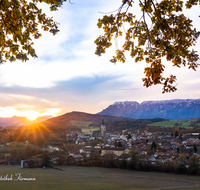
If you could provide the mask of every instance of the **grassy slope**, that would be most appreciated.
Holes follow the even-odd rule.
[[[62,171],[57,170],[37,169],[20,169],[19,166],[6,166],[0,165],[0,176],[4,176],[7,174],[9,175],[17,173],[21,173],[22,177],[29,177],[36,178],[36,182],[12,181],[0,181],[0,189],[19,190],[48,190],[108,190],[125,190],[136,189],[140,190],[145,189],[164,189],[162,188],[173,190],[171,189],[182,190],[191,190],[200,189],[200,184],[199,177],[195,176],[189,176],[169,174],[162,173],[148,172],[142,172],[126,170],[114,169],[86,167],[76,167],[62,166]]]
[[[89,122],[82,121],[78,121],[74,120],[69,122],[71,123],[71,124],[76,127],[81,128],[81,131],[85,134],[90,134],[94,131],[96,131],[100,129],[100,127],[91,127],[88,125],[97,123],[99,122],[91,122],[87,121]]]
[[[189,128],[188,125],[191,123],[179,120],[178,121],[174,121],[162,122],[158,122],[150,124],[146,124],[149,126],[161,126],[170,127],[174,127],[175,122],[176,123],[180,123],[178,124],[182,123],[183,124],[176,127]]]
[[[74,126],[81,127],[79,128],[87,127],[91,124],[95,123],[97,122],[83,121],[79,121],[74,120],[70,121],[70,124]]]
[[[100,127],[91,127],[89,128],[83,128],[81,129],[83,133],[88,134],[90,134],[94,131],[100,130]]]

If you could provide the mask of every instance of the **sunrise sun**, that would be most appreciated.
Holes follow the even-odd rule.
[[[31,121],[36,119],[39,115],[39,113],[31,111],[27,112],[26,115],[27,119],[31,120]]]

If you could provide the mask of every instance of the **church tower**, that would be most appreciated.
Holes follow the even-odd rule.
[[[106,126],[103,118],[101,126],[101,133],[102,137],[105,137],[106,133]]]

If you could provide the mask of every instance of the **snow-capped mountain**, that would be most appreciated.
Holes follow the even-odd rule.
[[[145,101],[139,104],[138,102],[134,101],[116,102],[105,109],[99,113],[97,114],[104,115],[121,116],[125,117],[129,117],[137,119],[156,118],[163,118],[173,120],[179,119],[200,118],[200,99],[174,99],[172,100],[150,101]]]

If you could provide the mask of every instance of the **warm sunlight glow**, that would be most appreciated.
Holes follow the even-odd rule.
[[[27,111],[26,114],[27,119],[31,120],[35,120],[36,118],[40,116],[40,114],[36,112],[31,111]]]
[[[38,117],[41,117],[49,115],[53,116],[53,117],[57,116],[60,111],[60,109],[58,108],[53,108],[47,109],[43,111],[37,111],[37,108],[32,108],[34,107],[29,106],[31,108],[28,108],[28,106],[23,107],[22,106],[20,107],[0,107],[0,117],[11,117],[15,116],[22,117],[26,117],[30,120],[34,120]]]

